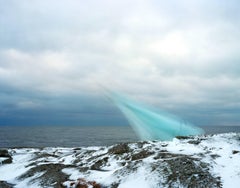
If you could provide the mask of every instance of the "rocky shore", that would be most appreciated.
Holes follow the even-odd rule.
[[[188,137],[178,137],[169,142],[153,141],[146,141],[134,143],[124,143],[106,147],[53,148],[12,148],[0,149],[0,188],[23,188],[28,187],[33,188],[42,187],[65,188],[86,188],[90,187],[97,188],[115,188],[140,187],[144,188],[167,187],[212,188],[223,187],[237,187],[240,183],[240,134],[234,133]]]

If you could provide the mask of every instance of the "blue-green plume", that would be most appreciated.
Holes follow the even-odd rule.
[[[200,128],[192,125],[184,121],[179,118],[162,111],[158,111],[150,109],[145,106],[134,101],[129,99],[129,98],[118,93],[108,92],[108,95],[114,103],[121,111],[125,116],[129,122],[133,129],[140,138],[142,140],[170,140],[177,136],[185,136],[202,134],[205,132]]]

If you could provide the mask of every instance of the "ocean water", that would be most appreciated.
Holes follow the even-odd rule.
[[[130,126],[0,126],[0,148],[13,147],[71,147],[94,146],[102,146],[115,144],[123,142],[134,142],[139,140]],[[203,126],[202,128],[205,130],[206,134],[224,133],[231,132],[240,132],[240,126]]]

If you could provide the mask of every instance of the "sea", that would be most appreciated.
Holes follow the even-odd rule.
[[[99,146],[107,146],[119,143],[126,142],[135,142],[140,140],[138,138],[130,126],[0,126],[0,148],[8,148],[31,147],[76,147]],[[240,126],[202,126],[206,134],[226,133],[231,132],[240,132]]]

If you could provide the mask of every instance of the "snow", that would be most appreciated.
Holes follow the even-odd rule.
[[[28,153],[23,152],[24,154],[22,155],[20,154],[13,156],[13,163],[11,164],[5,164],[0,166],[0,180],[7,181],[14,183],[15,182],[15,178],[27,171],[30,168],[26,168],[25,165],[27,165],[29,160],[30,158],[31,160],[31,154],[26,154]]]
[[[139,168],[137,172],[132,174],[129,176],[120,184],[119,188],[126,188],[137,187],[152,188],[157,187],[156,184],[156,182],[154,181],[151,182],[151,179],[152,181],[154,177],[148,177],[148,175],[146,173],[144,165],[143,167]]]
[[[41,186],[39,186],[37,182],[35,183],[31,183],[30,185],[29,181],[35,178],[39,177],[44,173],[38,173],[33,176],[34,177],[24,179],[23,181],[17,182],[17,186],[16,184],[15,188],[22,188],[26,187],[31,188],[41,188]]]
[[[5,157],[0,157],[0,163],[1,165],[3,161],[9,158]]]
[[[119,188],[126,188],[137,187],[152,188],[151,184],[150,186],[149,183],[150,182],[146,182],[143,177],[142,177],[135,175],[134,176],[130,176],[128,180],[125,181],[121,184],[120,184]]]
[[[173,141],[168,143],[167,150],[173,153],[178,153],[187,155],[191,155],[202,152],[202,149],[197,147],[192,144],[181,142],[179,142],[181,141],[175,138],[174,140],[173,138]]]
[[[230,139],[236,135],[237,134],[220,134],[222,135],[217,135],[210,139],[203,142],[203,146],[207,146],[213,150],[213,153],[219,156],[215,161],[214,167],[213,169],[213,173],[217,174],[222,178],[223,182],[223,187],[239,187],[240,181],[240,153],[234,154],[233,153],[234,150],[239,152],[240,148],[239,141],[238,144],[235,140]]]
[[[234,133],[227,134],[221,134],[209,136],[196,136],[192,138],[182,139],[173,138],[173,141],[160,141],[148,142],[140,144],[137,143],[127,144],[132,151],[131,155],[139,153],[141,151],[146,150],[155,153],[142,159],[141,158],[141,163],[135,163],[136,170],[129,171],[132,173],[127,174],[124,163],[128,164],[129,160],[126,159],[132,157],[127,153],[123,153],[122,158],[118,155],[110,154],[108,152],[109,147],[88,147],[75,150],[72,148],[45,148],[41,149],[33,148],[9,149],[9,153],[12,155],[13,161],[11,164],[1,164],[1,162],[7,158],[0,158],[0,180],[15,184],[15,188],[23,188],[27,187],[34,188],[41,187],[37,181],[30,181],[42,175],[43,172],[34,174],[34,176],[24,179],[19,180],[17,177],[25,173],[35,166],[29,166],[30,163],[36,162],[38,165],[43,164],[64,164],[66,165],[73,164],[79,167],[87,167],[90,169],[85,172],[80,170],[80,168],[68,167],[62,169],[62,172],[69,175],[69,180],[63,183],[69,188],[72,181],[77,181],[78,178],[83,178],[89,181],[95,181],[101,185],[108,186],[115,182],[119,183],[119,188],[139,187],[150,188],[161,187],[159,183],[164,181],[157,174],[151,173],[150,165],[157,161],[153,158],[161,151],[166,151],[170,153],[187,155],[200,160],[208,164],[210,173],[215,177],[221,177],[223,188],[238,188],[240,184],[240,151],[240,134]],[[102,163],[100,166],[101,170],[95,170],[90,168],[91,166],[99,161],[103,161],[107,156],[107,161]],[[49,156],[35,159],[37,153],[49,154]],[[199,144],[193,144],[188,141],[199,141]],[[181,187],[181,184],[176,184],[176,187]],[[134,164],[134,160],[130,162]]]
[[[80,173],[77,169],[73,168],[66,168],[61,171],[64,172],[66,174],[70,175],[69,179],[71,180],[75,180],[79,178],[80,176],[81,178],[82,173]]]

